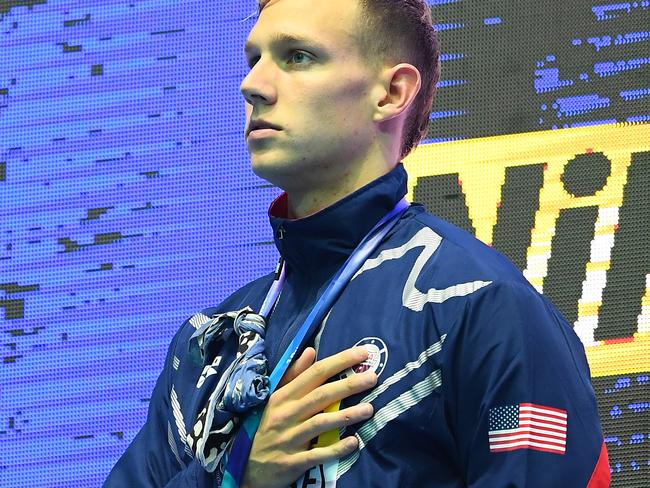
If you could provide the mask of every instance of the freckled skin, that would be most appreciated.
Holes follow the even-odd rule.
[[[260,118],[283,128],[269,137],[247,141],[254,173],[288,192],[290,217],[300,217],[318,210],[336,201],[390,170],[399,161],[399,145],[401,141],[401,122],[387,129],[376,122],[377,107],[387,92],[380,68],[370,66],[362,56],[354,33],[358,30],[359,6],[351,0],[329,0],[325,2],[298,0],[275,0],[264,8],[247,41],[253,47],[247,54],[252,68],[240,86],[246,101],[247,126],[251,118]],[[306,38],[307,42],[281,48],[271,42],[276,34],[289,34]],[[309,53],[295,57],[296,50]],[[323,47],[313,47],[313,41]]]

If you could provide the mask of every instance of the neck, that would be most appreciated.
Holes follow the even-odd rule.
[[[322,185],[309,189],[301,188],[287,189],[288,205],[288,218],[293,219],[298,219],[308,216],[328,207],[341,200],[367,184],[387,173],[395,167],[395,163],[391,164],[386,164],[370,169],[361,170],[356,173],[346,172],[343,177],[329,185]]]
[[[352,193],[358,188],[355,186],[350,188],[337,187],[329,188],[320,188],[314,191],[308,192],[287,192],[288,200],[288,218],[295,219],[306,217],[328,207]],[[364,185],[360,185],[359,188]]]
[[[345,163],[327,164],[308,164],[311,170],[299,175],[285,175],[282,181],[275,181],[263,176],[267,180],[274,183],[286,192],[288,199],[288,218],[295,219],[306,217],[330,206],[371,182],[391,171],[400,162],[401,130],[395,138],[390,129],[382,129],[390,133],[391,137],[378,138],[379,142],[369,146],[362,156],[348,159]]]

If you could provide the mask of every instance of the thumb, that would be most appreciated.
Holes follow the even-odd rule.
[[[278,385],[278,389],[292,381],[313,364],[317,353],[313,347],[307,347],[300,356],[300,357],[293,362],[287,370]]]

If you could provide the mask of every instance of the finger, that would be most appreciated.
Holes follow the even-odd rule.
[[[283,376],[278,385],[278,389],[290,382],[312,365],[316,356],[316,350],[312,347],[307,347],[296,361],[292,363]]]
[[[364,347],[353,347],[318,361],[313,364],[289,383],[285,387],[283,393],[289,397],[297,398],[301,398],[322,384],[332,376],[364,361],[368,358],[368,350]]]
[[[298,420],[303,421],[315,415],[323,410],[330,405],[343,399],[364,391],[376,385],[377,381],[377,375],[373,372],[369,371],[364,373],[351,375],[343,379],[324,384],[314,390],[302,398],[295,413]]]
[[[305,472],[315,466],[326,463],[333,460],[342,458],[352,453],[357,449],[359,444],[358,439],[354,436],[349,436],[330,446],[314,448],[295,455],[296,462],[301,465],[301,472]]]
[[[309,444],[311,440],[330,430],[338,430],[342,427],[352,425],[372,417],[374,411],[371,403],[364,403],[335,412],[329,413],[322,413],[314,416],[304,422],[296,429],[296,433],[294,439],[297,446],[303,447]]]

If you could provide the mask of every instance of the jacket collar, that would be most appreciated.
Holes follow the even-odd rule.
[[[294,219],[287,219],[287,193],[282,193],[269,207],[269,218],[274,234],[275,245],[287,264],[287,272],[296,273],[321,282],[335,272],[377,222],[392,209],[407,192],[407,175],[401,163],[392,170],[330,206],[304,218]]]

